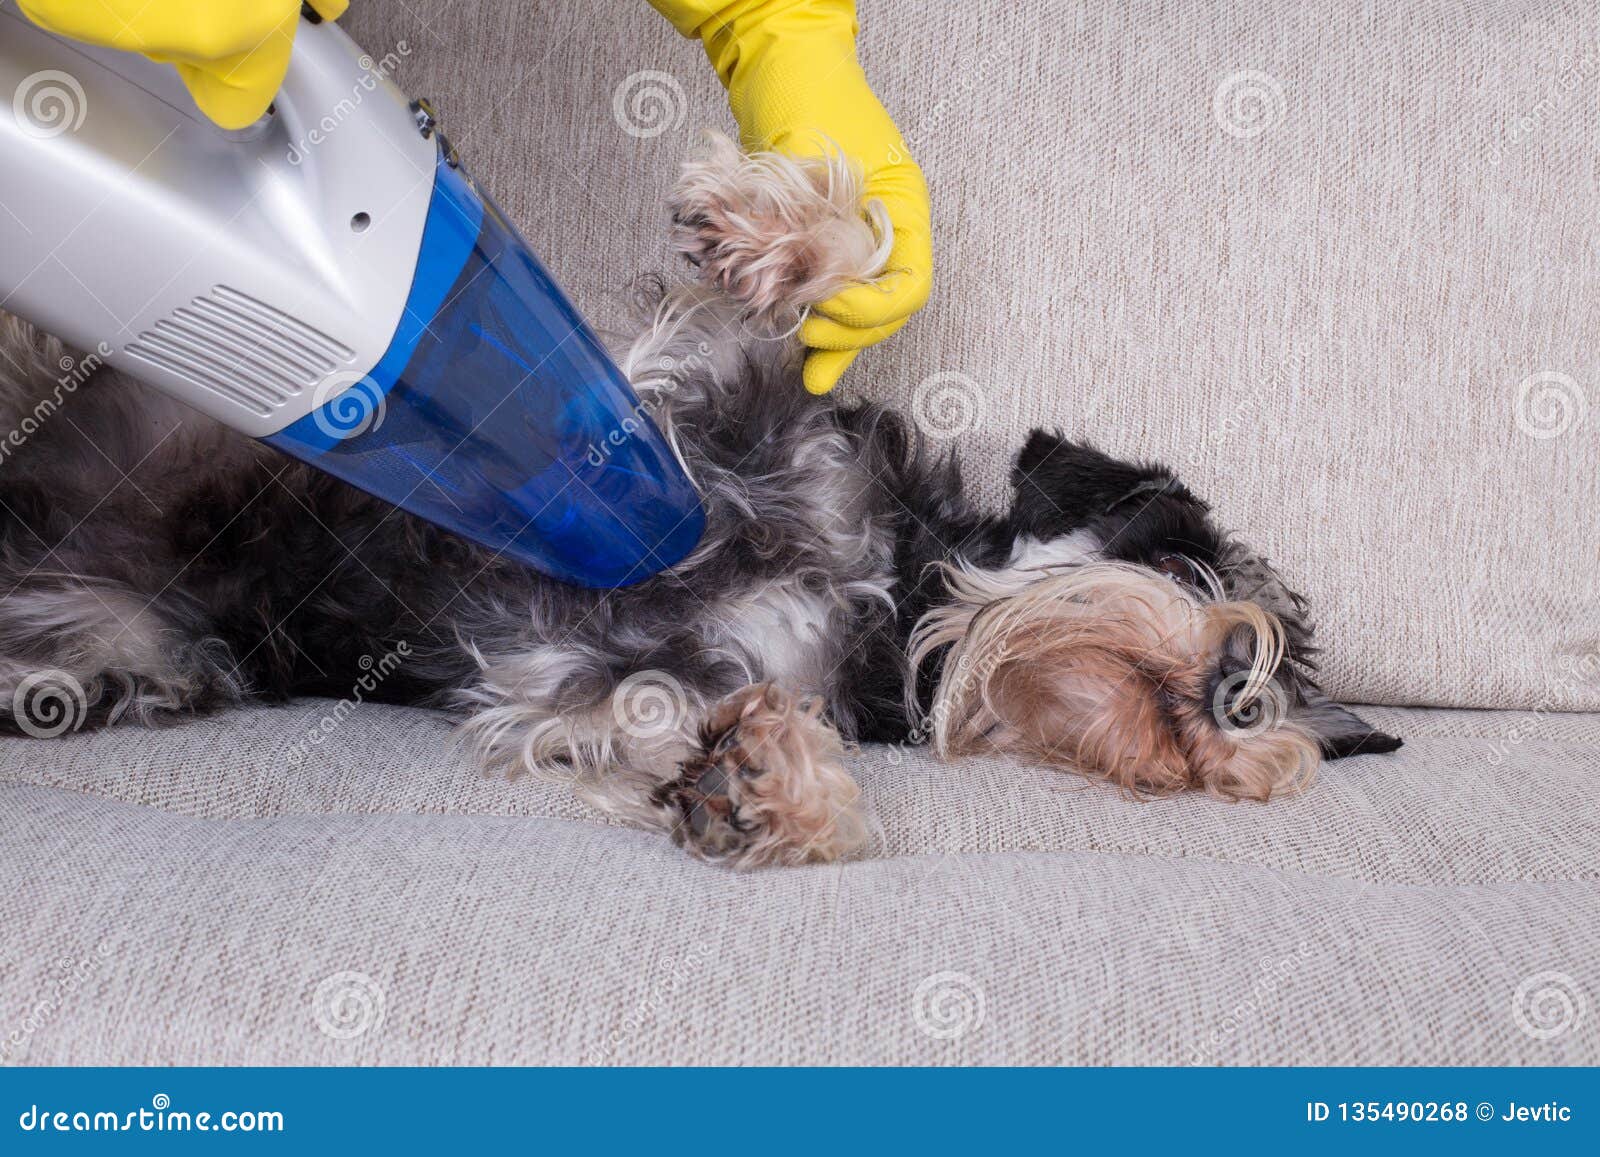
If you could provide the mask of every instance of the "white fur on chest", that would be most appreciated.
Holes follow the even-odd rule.
[[[754,680],[773,680],[800,691],[821,692],[834,648],[829,622],[838,604],[824,595],[804,590],[798,583],[783,582],[770,585],[752,597],[722,603],[717,616],[717,642],[745,665]]]

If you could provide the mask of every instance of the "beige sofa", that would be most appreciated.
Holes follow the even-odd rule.
[[[868,749],[857,760],[877,834],[867,857],[842,866],[738,875],[692,862],[659,838],[601,822],[554,785],[487,779],[449,745],[449,722],[424,712],[362,706],[300,763],[289,754],[332,704],[240,711],[178,729],[0,743],[0,1061],[43,1063],[1600,1063],[1600,372],[1599,51],[1588,0],[1527,0],[1479,12],[1442,0],[1366,5],[862,1],[864,61],[931,178],[941,264],[936,302],[893,343],[862,358],[846,387],[962,426],[959,448],[986,500],[1002,500],[1006,456],[1032,423],[1056,424],[1119,452],[1163,457],[1276,559],[1320,611],[1329,689],[1408,742],[1398,755],[1334,763],[1307,795],[1261,807],[1189,797],[1139,805],[1062,775],[999,761],[942,766],[916,750]],[[346,25],[412,94],[432,97],[454,142],[592,317],[620,327],[629,278],[668,265],[660,200],[697,126],[728,122],[700,53],[637,0],[412,4],[358,0]]]

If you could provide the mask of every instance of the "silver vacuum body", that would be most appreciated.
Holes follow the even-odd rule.
[[[286,79],[269,113],[243,132],[222,131],[199,112],[173,69],[137,55],[89,47],[46,34],[7,4],[0,15],[0,117],[0,306],[230,426],[418,515],[565,581],[604,588],[637,583],[683,559],[697,544],[705,523],[699,497],[625,378],[519,234],[467,175],[423,104],[410,102],[337,26],[301,19]],[[628,432],[614,453],[595,463],[590,448],[614,443]]]
[[[269,116],[242,132],[224,132],[200,114],[173,69],[133,54],[93,48],[48,35],[10,6],[0,9],[0,94],[12,93],[12,115],[0,118],[0,306],[253,437],[272,435],[328,400],[331,385],[347,385],[374,367],[388,345],[408,295],[433,188],[436,144],[420,131],[406,100],[343,33],[331,24],[301,26],[289,74]]]

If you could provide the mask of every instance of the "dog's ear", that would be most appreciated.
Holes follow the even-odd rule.
[[[1044,539],[1089,527],[1105,542],[1120,543],[1112,558],[1152,565],[1160,556],[1199,551],[1208,566],[1217,532],[1207,523],[1208,506],[1193,495],[1167,468],[1156,462],[1120,460],[1086,442],[1069,439],[1058,431],[1033,429],[1017,456],[1012,477],[1015,492],[1011,519],[1016,530]],[[1130,540],[1129,523],[1139,523]]]
[[[1306,702],[1295,714],[1296,720],[1304,725],[1318,742],[1324,758],[1331,760],[1362,754],[1383,754],[1395,751],[1404,744],[1401,739],[1378,730],[1353,713],[1330,700],[1319,691],[1311,691],[1306,697]]]
[[[1012,487],[1016,488],[1021,486],[1044,465],[1049,458],[1067,443],[1063,434],[1035,428],[1030,433],[1014,464],[1011,476]]]
[[[1033,485],[1048,494],[1060,505],[1085,515],[1106,513],[1117,504],[1143,498],[1146,502],[1160,491],[1197,506],[1202,514],[1210,508],[1179,482],[1169,469],[1157,462],[1121,460],[1101,451],[1089,442],[1069,439],[1062,432],[1035,428],[1016,457],[1011,483],[1020,493]]]
[[[1077,447],[1058,432],[1034,428],[1016,458],[1011,475],[1013,490],[1011,520],[1016,531],[1045,539],[1068,533],[1084,523],[1087,511],[1076,495],[1074,462]]]

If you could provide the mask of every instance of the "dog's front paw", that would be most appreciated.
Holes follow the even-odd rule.
[[[675,813],[674,837],[696,856],[741,867],[832,861],[860,848],[866,840],[859,811],[859,789],[843,766],[841,742],[816,705],[801,702],[771,683],[745,687],[721,701],[710,713],[702,730],[700,748],[680,766],[680,775],[657,790],[655,802]]]
[[[744,155],[729,138],[710,132],[699,156],[687,163],[669,199],[675,246],[696,268],[702,281],[723,291],[757,315],[822,302],[847,286],[875,278],[885,267],[893,230],[880,202],[862,203],[860,171],[842,156],[795,157],[773,152]]]

